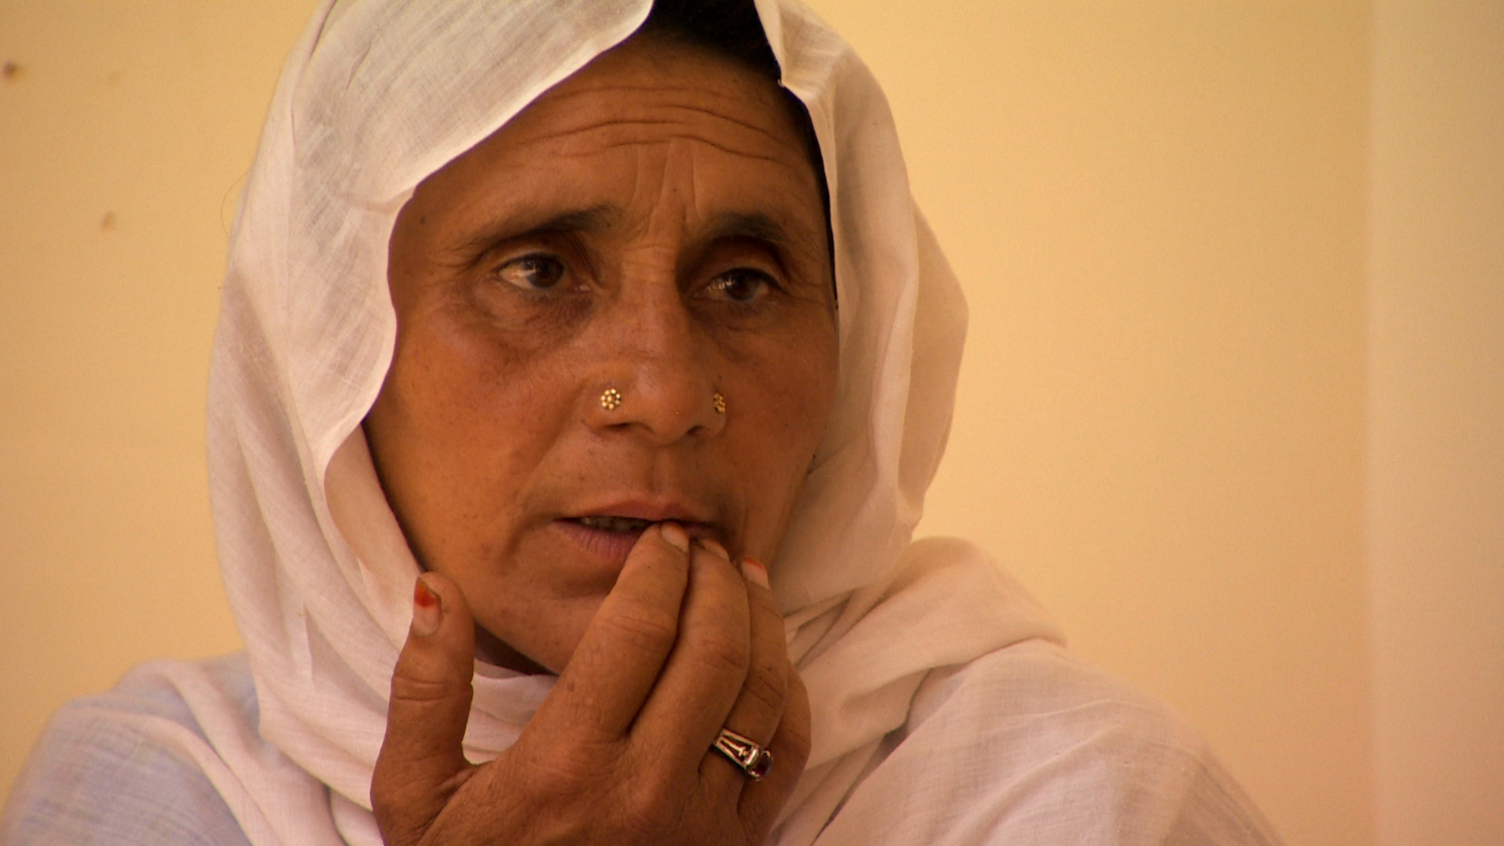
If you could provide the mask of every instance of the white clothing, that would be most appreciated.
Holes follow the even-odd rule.
[[[1037,639],[1002,649],[961,667],[931,673],[918,690],[910,717],[878,753],[884,760],[863,779],[819,839],[818,844],[1056,846],[1060,844],[1247,844],[1278,842],[1196,737],[1167,708]],[[253,842],[210,779],[225,733],[197,720],[231,717],[245,749],[266,760],[269,769],[292,774],[297,768],[253,734],[257,719],[255,693],[245,655],[194,663],[160,662],[139,666],[109,693],[72,702],[53,719],[16,786],[0,834],[0,844],[206,844],[236,846]],[[335,825],[323,787],[307,776],[296,779],[307,800],[295,809],[310,835],[290,842],[312,842]]]
[[[419,181],[492,133],[541,93],[631,34],[648,15],[650,0],[335,0],[320,10],[286,63],[235,224],[210,382],[211,491],[221,565],[248,663],[146,665],[116,691],[144,690],[169,713],[133,708],[107,696],[65,712],[8,811],[6,836],[46,830],[40,803],[99,760],[89,750],[151,748],[165,757],[141,771],[144,778],[172,777],[218,796],[245,840],[254,844],[379,844],[368,798],[393,666],[408,631],[413,580],[419,571],[379,487],[360,428],[391,362],[396,327],[385,272],[392,221]],[[1182,842],[1273,842],[1251,808],[1186,729],[1169,712],[1059,651],[1060,633],[1025,592],[964,541],[910,539],[947,436],[966,318],[961,292],[911,197],[888,105],[870,73],[838,37],[793,0],[758,0],[758,10],[789,89],[807,105],[822,151],[830,193],[840,337],[837,396],[828,427],[772,576],[794,659],[811,693],[813,748],[807,770],[771,838],[778,844],[1163,842],[1175,832],[1202,832]],[[489,760],[513,742],[553,682],[480,664],[465,750],[472,761]],[[146,842],[132,825],[141,814],[125,814],[117,842]],[[233,842],[220,812],[211,842]],[[245,666],[254,680],[253,708],[243,699]],[[78,799],[98,802],[103,781]]]

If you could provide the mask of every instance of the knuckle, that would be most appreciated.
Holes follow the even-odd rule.
[[[644,602],[628,601],[619,604],[605,622],[611,629],[611,636],[631,647],[644,650],[666,650],[673,642],[678,633],[677,617],[666,610]]]
[[[399,800],[392,789],[383,781],[373,781],[370,798],[371,798],[373,812],[378,819],[389,819],[395,816],[395,812],[400,806]]]
[[[784,709],[788,696],[788,680],[785,662],[761,661],[754,661],[748,673],[744,686],[744,692],[770,713],[781,713]]]
[[[665,822],[678,818],[678,809],[674,800],[660,784],[643,783],[626,795],[620,809],[622,829],[629,835],[626,841],[631,842],[638,839],[650,842],[664,830]]]
[[[391,690],[391,702],[396,703],[405,703],[421,705],[445,701],[459,694],[458,686],[446,679],[426,678],[408,674],[398,673],[393,676]]]
[[[407,803],[400,788],[389,778],[382,778],[379,773],[373,779],[370,796],[373,814],[388,843],[399,842],[404,839],[398,833],[405,825],[403,817]]]
[[[741,678],[747,674],[751,660],[749,644],[744,639],[738,638],[728,632],[706,632],[696,638],[695,649],[699,656],[699,660],[710,671],[719,675]]]
[[[522,781],[529,797],[569,797],[601,795],[614,791],[611,775],[618,771],[624,750],[620,741],[591,741],[578,738],[550,738],[543,742],[518,743],[509,752],[508,757],[515,773],[527,775]]]
[[[545,756],[540,756],[532,761],[529,770],[529,779],[543,795],[578,795],[589,790],[599,778],[602,760],[609,760],[616,753],[608,748],[601,748],[591,744],[570,743],[557,745]]]
[[[378,817],[383,816],[392,807],[392,795],[379,760],[378,761],[377,768],[373,774],[370,795],[373,811]]]

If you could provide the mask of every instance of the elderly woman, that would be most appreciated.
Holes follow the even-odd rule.
[[[218,843],[1265,843],[1275,839],[1195,736],[1163,707],[1066,655],[1043,612],[965,542],[909,539],[947,435],[965,308],[944,260],[910,198],[893,125],[878,86],[843,42],[792,0],[514,0],[507,2],[337,0],[318,12],[285,68],[236,223],[213,364],[210,415],[212,486],[222,569],[247,652],[219,661],[146,665],[110,693],[65,709],[42,740],[5,813],[5,842]]]

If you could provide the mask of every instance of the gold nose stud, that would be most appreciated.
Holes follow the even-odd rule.
[[[724,398],[719,392],[715,392],[712,397],[714,409],[717,414],[724,415],[726,410],[726,403]]]
[[[600,398],[600,403],[603,408],[609,411],[614,410],[620,405],[623,399],[622,394],[614,388],[608,388],[602,394]]]

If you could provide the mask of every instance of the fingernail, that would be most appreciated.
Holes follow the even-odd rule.
[[[740,569],[745,579],[768,589],[770,585],[766,567],[753,558],[747,557],[742,560]]]
[[[438,631],[442,618],[442,608],[439,598],[427,585],[421,575],[415,583],[413,604],[412,633],[422,637],[429,637]]]
[[[701,538],[697,540],[704,548],[716,555],[729,562],[729,554],[723,546],[718,542],[711,538]]]
[[[675,523],[666,522],[660,524],[660,536],[669,544],[685,554],[689,552],[689,539],[682,527]]]

